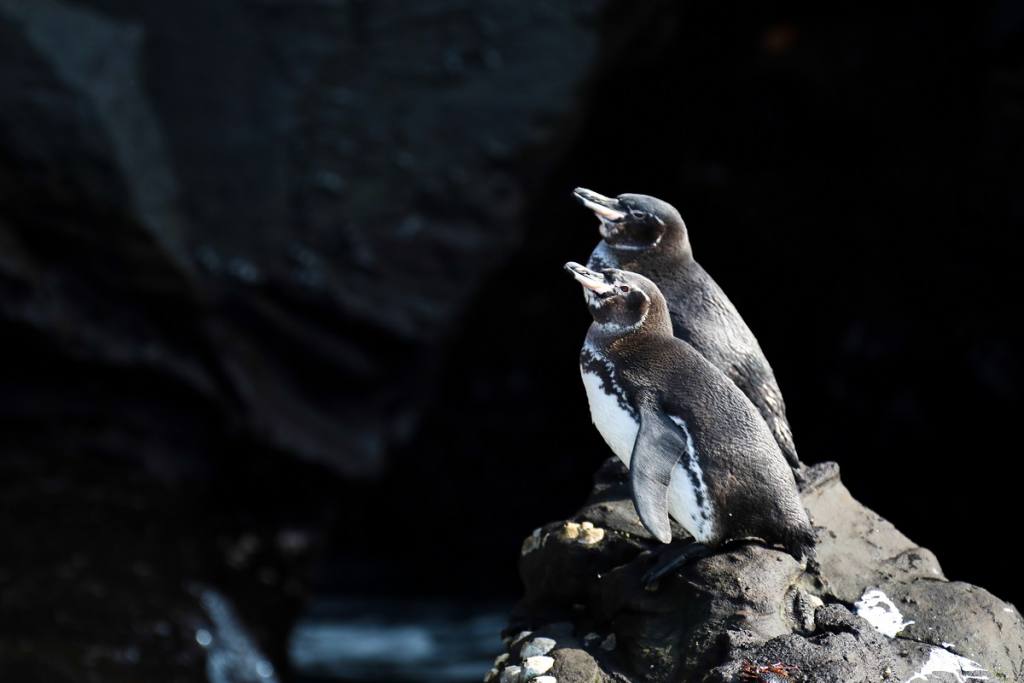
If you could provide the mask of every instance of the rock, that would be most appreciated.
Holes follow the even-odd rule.
[[[515,634],[511,639],[508,644],[510,649],[514,649],[519,646],[528,638],[532,635],[533,631],[523,630]]]
[[[554,658],[547,656],[533,656],[524,659],[521,677],[522,682],[528,681],[550,670],[554,663]]]
[[[523,646],[520,652],[520,657],[525,660],[531,657],[541,655],[546,655],[555,647],[556,643],[553,639],[541,637],[530,641]]]
[[[942,671],[961,671],[995,680],[1019,680],[1024,659],[1024,624],[1016,610],[981,588],[945,580],[935,555],[911,542],[893,526],[855,500],[843,486],[834,463],[816,467],[803,497],[819,537],[818,560],[805,568],[787,553],[752,543],[725,550],[695,562],[663,580],[656,592],[644,591],[639,580],[659,546],[643,532],[629,498],[625,469],[611,460],[596,474],[594,492],[576,517],[592,521],[577,524],[579,533],[607,526],[606,543],[586,550],[565,535],[566,523],[545,525],[541,550],[519,559],[525,594],[513,614],[513,625],[543,631],[547,623],[569,620],[571,635],[551,651],[553,675],[560,681],[619,679],[658,681],[784,680],[795,672],[810,681],[904,681]],[[580,650],[570,645],[577,636],[583,640]]]
[[[500,683],[519,683],[521,680],[521,676],[522,668],[517,665],[511,665],[504,668],[500,675]]]
[[[550,673],[561,683],[599,683],[610,679],[609,677],[591,654],[579,647],[567,647],[563,646],[551,653],[555,661]]]

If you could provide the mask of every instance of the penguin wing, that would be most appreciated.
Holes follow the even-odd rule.
[[[643,524],[662,543],[670,543],[672,538],[668,508],[669,485],[673,468],[680,460],[686,447],[683,436],[666,415],[653,406],[645,406],[640,409],[640,424],[630,461],[630,482],[634,505]]]

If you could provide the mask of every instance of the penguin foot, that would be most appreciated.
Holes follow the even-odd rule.
[[[657,590],[659,580],[668,574],[682,567],[690,562],[712,555],[712,549],[705,544],[694,541],[681,547],[668,547],[663,549],[655,563],[645,573],[642,580],[645,589],[650,591]]]

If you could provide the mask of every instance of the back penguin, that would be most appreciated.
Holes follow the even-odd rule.
[[[688,343],[674,336],[665,299],[655,284],[641,275],[612,268],[599,273],[571,261],[565,266],[583,288],[592,320],[579,360],[593,422],[613,452],[629,470],[631,495],[642,524],[662,543],[672,541],[671,516],[698,542],[646,580],[654,580],[688,559],[730,540],[754,538],[782,547],[799,560],[812,555],[815,537],[798,493],[794,476],[764,420],[736,385]]]
[[[756,339],[733,304],[712,277],[694,260],[686,226],[678,211],[667,202],[647,195],[623,194],[613,199],[583,188],[576,188],[574,196],[600,219],[599,229],[602,239],[590,256],[588,268],[619,268],[645,275],[661,289],[668,304],[674,335],[690,344],[734,382],[758,409],[798,479],[803,480],[802,468],[795,446],[782,394],[773,371]]]

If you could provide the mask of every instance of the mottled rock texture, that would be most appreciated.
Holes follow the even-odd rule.
[[[659,545],[640,524],[629,496],[625,468],[610,459],[597,474],[592,496],[571,520],[546,525],[525,541],[519,562],[525,593],[512,618],[509,635],[529,628],[533,636],[550,635],[557,643],[551,654],[558,680],[603,681],[742,681],[758,668],[782,664],[788,678],[757,680],[785,680],[851,682],[965,679],[968,674],[1001,681],[1019,681],[1024,673],[1024,624],[1017,609],[976,586],[946,580],[933,553],[914,544],[888,522],[856,501],[842,484],[834,462],[815,466],[815,483],[802,495],[819,538],[817,560],[804,568],[785,552],[751,543],[729,548],[688,565],[653,589],[643,589],[641,578]],[[868,590],[882,590],[904,626],[892,638],[879,631],[878,624],[860,616],[858,603]],[[586,521],[607,531],[599,544],[581,544],[577,527]],[[510,664],[516,663],[517,646],[512,642]]]

